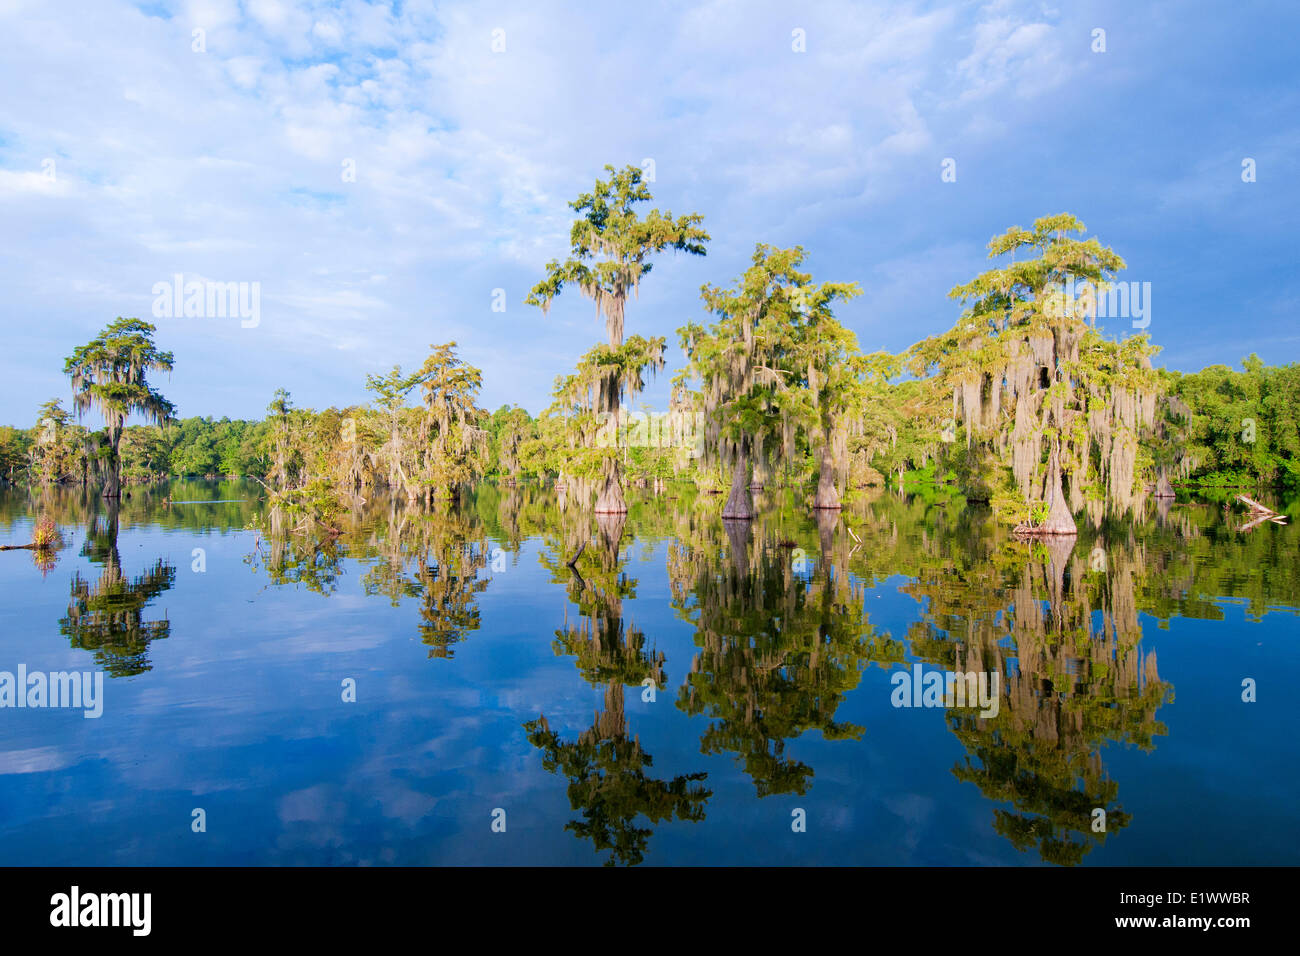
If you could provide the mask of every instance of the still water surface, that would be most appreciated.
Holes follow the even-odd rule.
[[[1300,864],[1300,824],[1294,809],[1300,763],[1300,718],[1292,702],[1300,666],[1300,540],[1293,524],[1241,531],[1215,504],[1150,505],[1144,519],[1084,529],[1076,543],[1019,543],[975,507],[882,495],[820,525],[790,501],[771,496],[753,525],[723,528],[719,499],[679,489],[634,503],[626,520],[597,519],[549,488],[481,486],[461,504],[414,511],[383,499],[356,508],[332,541],[295,533],[266,514],[256,483],[186,481],[140,490],[114,510],[78,490],[0,493],[0,543],[28,542],[35,515],[51,514],[66,532],[55,560],[20,551],[0,554],[0,672],[104,671],[103,716],[67,709],[0,708],[0,865],[227,864]],[[970,708],[898,707],[893,675],[917,669],[998,674],[998,713],[986,719]],[[1256,681],[1256,702],[1242,702],[1245,679]],[[1106,811],[1105,832],[1094,832],[1095,809]]]

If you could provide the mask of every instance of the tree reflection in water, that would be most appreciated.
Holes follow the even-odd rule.
[[[965,549],[929,563],[903,590],[923,604],[924,611],[908,633],[913,654],[932,666],[955,672],[998,673],[1003,691],[996,716],[981,718],[976,707],[947,709],[946,722],[968,753],[953,771],[958,779],[975,784],[987,798],[1010,805],[994,809],[993,827],[1021,851],[1034,850],[1047,862],[1071,866],[1133,819],[1120,805],[1118,784],[1109,778],[1101,757],[1102,747],[1118,742],[1150,751],[1167,728],[1155,719],[1156,710],[1173,695],[1171,686],[1159,679],[1155,653],[1142,651],[1135,585],[1144,572],[1135,550],[1116,546],[1086,550],[1071,537],[1034,542],[975,538],[975,555]],[[1097,809],[1105,811],[1104,830],[1093,825]]]
[[[542,751],[544,769],[569,779],[567,792],[572,809],[581,811],[582,819],[565,824],[578,837],[591,840],[597,852],[610,851],[605,865],[641,863],[654,825],[673,819],[701,822],[711,793],[702,783],[708,775],[702,771],[661,780],[646,773],[654,762],[635,736],[629,737],[624,705],[625,687],[641,688],[647,681],[659,689],[665,688],[664,655],[647,649],[645,635],[630,622],[624,623],[623,599],[635,596],[636,582],[626,575],[620,545],[627,517],[623,515],[596,516],[596,543],[589,548],[592,518],[587,509],[575,509],[568,527],[582,529],[553,536],[550,553],[542,558],[557,579],[569,574],[569,596],[579,607],[580,624],[556,630],[555,654],[572,656],[583,678],[594,686],[605,685],[604,710],[596,712],[591,727],[569,742],[552,730],[544,714],[524,725],[530,743]],[[643,816],[651,826],[637,823]]]
[[[669,555],[676,607],[696,626],[695,643],[699,648],[676,705],[689,716],[707,715],[712,721],[701,737],[702,753],[734,753],[761,796],[808,792],[814,768],[785,755],[786,742],[814,729],[826,740],[857,740],[864,728],[835,720],[844,696],[858,686],[864,668],[873,663],[882,667],[904,660],[903,644],[875,631],[864,609],[865,588],[843,571],[844,536],[833,513],[824,513],[817,531],[823,554],[811,575],[799,574],[793,554],[765,525],[756,532],[751,521],[723,521],[726,561],[715,560],[723,542],[705,526],[698,527],[695,538]]]
[[[81,554],[104,569],[93,585],[78,572],[72,578],[67,614],[60,621],[60,630],[73,647],[91,651],[97,663],[112,677],[132,676],[152,669],[147,650],[150,642],[170,636],[170,622],[166,619],[145,621],[145,607],[175,584],[176,569],[160,558],[138,576],[128,578],[123,571],[117,542],[119,531],[119,506],[116,499],[107,499],[107,515],[95,514],[90,520]]]
[[[81,550],[99,574],[73,573],[61,633],[115,677],[149,670],[148,645],[172,633],[165,613],[147,620],[148,607],[176,583],[176,570],[162,558],[128,576],[118,550],[118,532],[146,520],[164,531],[258,530],[248,565],[272,587],[295,586],[326,597],[340,590],[351,567],[364,593],[394,606],[417,603],[414,626],[431,657],[447,661],[484,624],[480,604],[498,559],[516,561],[528,542],[538,543],[541,567],[572,605],[551,644],[604,699],[588,726],[567,736],[542,714],[523,725],[546,770],[567,779],[570,805],[580,816],[567,827],[613,864],[644,861],[655,826],[672,820],[701,822],[712,797],[704,771],[659,778],[626,713],[625,694],[648,686],[673,694],[680,727],[705,755],[729,755],[760,796],[809,793],[815,769],[791,753],[791,742],[809,732],[831,741],[859,741],[865,729],[838,716],[872,664],[886,670],[920,663],[937,670],[1000,674],[999,713],[985,720],[973,709],[946,709],[941,719],[966,752],[951,771],[991,802],[992,828],[1019,850],[1056,864],[1073,865],[1134,822],[1102,758],[1105,748],[1118,743],[1149,752],[1167,729],[1156,716],[1173,695],[1142,632],[1144,614],[1162,626],[1172,617],[1225,621],[1224,600],[1238,602],[1247,621],[1293,609],[1300,573],[1289,529],[1242,534],[1215,508],[1148,501],[1143,520],[1112,521],[1094,514],[1074,540],[1017,541],[980,509],[940,497],[861,496],[816,519],[794,498],[760,494],[753,522],[721,522],[716,499],[677,488],[669,497],[631,499],[629,516],[595,516],[577,483],[564,494],[532,485],[484,486],[454,502],[414,506],[381,497],[349,502],[322,534],[275,513],[241,487],[179,482],[170,493],[138,487],[132,500],[104,503],[71,489],[46,489],[38,500],[0,493],[0,526],[46,512],[71,533],[86,528]],[[625,611],[638,592],[625,543],[666,544],[671,606],[689,627],[695,653],[670,690],[666,657]],[[914,600],[907,632],[896,639],[868,620],[867,603],[886,582]],[[917,753],[933,748],[933,717],[917,727]],[[1106,812],[1105,831],[1092,828],[1098,808]],[[872,686],[886,696],[891,685],[884,678]]]

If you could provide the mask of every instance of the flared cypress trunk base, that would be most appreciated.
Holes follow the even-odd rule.
[[[595,514],[626,514],[628,509],[621,485],[616,475],[606,476],[600,495],[597,499],[594,510]]]
[[[819,481],[812,508],[820,511],[841,510],[842,506],[835,480],[834,467],[830,455],[829,448],[823,445],[820,455],[820,462]]]
[[[722,513],[723,520],[748,520],[754,518],[754,507],[752,495],[750,491],[748,461],[745,455],[740,455],[736,463],[730,492]]]
[[[1077,535],[1077,527],[1064,495],[1058,454],[1054,452],[1050,461],[1048,472],[1044,484],[1044,499],[1049,508],[1048,514],[1042,525],[1019,525],[1014,530],[1016,534],[1037,536],[1068,535]]]

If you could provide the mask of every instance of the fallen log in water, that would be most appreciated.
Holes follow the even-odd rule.
[[[1065,527],[1045,524],[1036,526],[1022,523],[1013,528],[1012,533],[1021,536],[1077,536],[1077,527]]]
[[[1242,494],[1237,494],[1236,499],[1246,504],[1252,513],[1273,515],[1278,513],[1277,512]]]
[[[1235,498],[1247,506],[1251,520],[1241,526],[1240,531],[1248,531],[1266,521],[1271,521],[1280,525],[1285,525],[1287,521],[1287,516],[1277,512],[1242,494],[1238,494]]]
[[[23,550],[43,551],[50,550],[56,550],[62,546],[63,542],[62,536],[56,524],[46,515],[37,520],[33,529],[33,541],[27,544],[11,545],[0,545],[0,551]]]

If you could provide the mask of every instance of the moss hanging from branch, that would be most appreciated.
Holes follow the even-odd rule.
[[[610,178],[597,181],[592,192],[581,195],[569,205],[579,216],[570,227],[571,257],[563,262],[553,260],[547,264],[545,278],[531,289],[526,301],[541,308],[545,314],[566,283],[575,283],[582,294],[594,301],[598,317],[605,318],[609,355],[588,355],[589,367],[581,369],[574,387],[594,388],[596,402],[586,410],[618,416],[625,392],[639,391],[641,370],[656,360],[652,356],[635,368],[620,352],[624,347],[625,308],[628,291],[637,294],[642,277],[651,271],[650,256],[669,249],[703,256],[709,237],[701,226],[702,217],[696,213],[675,218],[656,209],[641,217],[634,206],[652,199],[640,169],[630,165],[621,170],[606,165]],[[621,465],[616,456],[606,456],[601,465],[603,485],[596,507],[597,513],[621,513],[627,511],[621,483]],[[657,367],[662,367],[661,351]]]
[[[1132,508],[1139,496],[1138,465],[1139,437],[1151,426],[1162,387],[1149,359],[1156,351],[1144,334],[1120,341],[1106,340],[1091,321],[1096,313],[1066,296],[1073,280],[1085,280],[1103,291],[1124,262],[1095,239],[1072,238],[1085,229],[1073,216],[1061,215],[1037,220],[1032,231],[1014,227],[989,243],[990,258],[1027,249],[1033,256],[989,271],[952,290],[951,297],[970,304],[951,331],[917,344],[910,353],[915,367],[934,372],[936,385],[952,395],[953,418],[965,428],[967,447],[978,440],[992,449],[1009,474],[1008,492],[1023,503],[1022,519],[1051,496],[1049,458],[1055,456],[1071,510],[1079,510],[1087,499],[1100,498],[1115,512]]]

